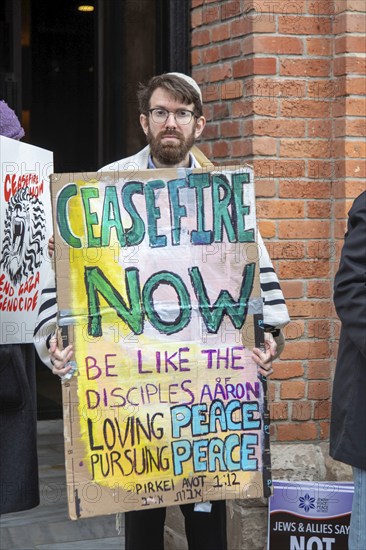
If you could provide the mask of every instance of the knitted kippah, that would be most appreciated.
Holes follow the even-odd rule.
[[[175,76],[186,81],[198,94],[201,102],[202,104],[202,94],[200,89],[198,85],[195,80],[191,77],[185,74],[177,72],[171,72],[166,74],[170,75]]]

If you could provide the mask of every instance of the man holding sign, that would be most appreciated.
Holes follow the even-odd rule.
[[[170,73],[154,77],[139,91],[140,119],[141,126],[147,138],[148,146],[135,155],[104,167],[102,171],[113,172],[128,171],[137,176],[137,170],[174,168],[191,169],[212,166],[194,144],[203,132],[206,123],[202,109],[202,96],[197,83],[189,76],[179,73]],[[287,310],[277,277],[261,238],[258,233],[261,294],[263,299],[263,312],[265,331],[265,349],[253,348],[252,358],[258,366],[258,371],[265,376],[272,373],[272,361],[283,348],[283,337],[280,330],[289,320]],[[223,499],[211,502],[201,502],[197,504],[183,504],[181,509],[185,517],[186,532],[190,550],[223,550],[227,549],[226,534],[226,507]],[[161,507],[142,511],[126,512],[126,550],[163,549],[165,513],[167,508]],[[42,341],[36,345],[44,361],[59,377],[68,374],[71,368],[68,363],[74,351],[70,345],[61,351],[57,346],[56,338],[50,337],[48,347]],[[178,438],[190,421],[188,417],[193,418],[192,435],[215,431],[215,425],[205,426],[202,420],[197,421],[207,405],[177,406],[173,433]],[[40,312],[39,328],[47,326],[49,335],[55,330],[55,318],[45,306]],[[246,422],[253,425],[252,413],[242,408],[242,431]],[[192,269],[191,276],[198,286],[199,272]],[[222,409],[222,413],[233,425],[231,413]],[[174,213],[184,207],[176,203]],[[182,359],[180,366],[184,371],[186,359]],[[139,372],[143,372],[144,365],[139,361]],[[159,246],[156,234],[154,245]],[[203,228],[195,233],[205,233]],[[139,221],[135,211],[135,220]],[[172,238],[180,239],[180,235]]]

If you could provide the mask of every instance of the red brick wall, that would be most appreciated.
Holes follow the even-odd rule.
[[[365,0],[192,0],[192,73],[203,90],[206,115],[209,122],[200,148],[217,163],[252,162],[256,172],[257,214],[260,228],[282,283],[292,321],[286,330],[287,344],[270,382],[272,436],[279,441],[320,440],[328,438],[332,371],[335,362],[338,327],[332,303],[332,286],[344,232],[345,217],[353,198],[365,189],[365,58],[360,56],[365,50]]]

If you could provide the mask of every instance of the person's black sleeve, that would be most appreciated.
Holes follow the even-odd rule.
[[[342,328],[366,358],[366,191],[355,200],[349,213],[348,226],[338,271],[335,278],[334,293],[334,301],[337,313],[342,323]]]

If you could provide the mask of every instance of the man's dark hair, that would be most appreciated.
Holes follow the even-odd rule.
[[[177,100],[187,105],[193,103],[195,116],[202,116],[203,112],[201,100],[197,91],[184,80],[174,75],[164,74],[163,75],[155,76],[150,79],[147,85],[140,84],[137,94],[140,112],[142,114],[147,115],[150,108],[150,100],[153,93],[157,88],[163,88]]]

